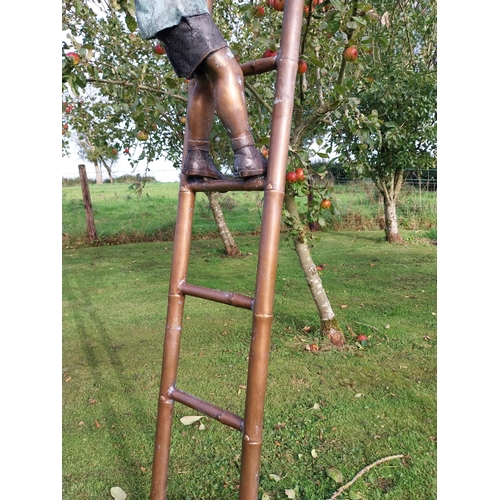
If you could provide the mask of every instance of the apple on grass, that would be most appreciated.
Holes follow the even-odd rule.
[[[368,344],[368,340],[366,336],[366,335],[361,334],[357,336],[357,340],[363,347],[367,345]]]

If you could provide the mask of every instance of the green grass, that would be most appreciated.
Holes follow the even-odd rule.
[[[286,498],[285,489],[295,488],[301,500],[327,500],[339,486],[326,473],[333,466],[342,472],[345,483],[364,467],[382,457],[402,453],[407,459],[391,461],[370,470],[340,498],[348,499],[350,491],[359,492],[366,499],[403,500],[436,499],[436,247],[416,238],[406,245],[385,244],[381,231],[323,233],[313,250],[314,262],[323,264],[322,281],[351,348],[339,353],[319,337],[318,318],[294,251],[283,241],[280,247],[265,415],[259,498],[265,491],[273,500]],[[157,400],[172,244],[159,242],[63,250],[63,499],[108,499],[110,487],[121,486],[131,500],[149,498]],[[244,389],[251,324],[249,311],[187,297],[177,387],[241,415],[244,410]],[[179,418],[197,413],[177,403],[175,409],[168,500],[237,498],[241,436],[235,431],[204,417],[205,430],[180,424]],[[192,242],[189,282],[252,295],[258,246],[257,236],[241,236],[236,239],[245,256],[235,259],[225,258],[219,238]],[[362,350],[348,330],[369,335],[369,345]],[[305,350],[306,344],[317,342],[321,349],[316,355]],[[270,473],[282,477],[278,483],[269,477]]]
[[[177,207],[178,183],[147,183],[140,196],[130,188],[131,183],[89,184],[97,234],[103,242],[167,241],[173,239]],[[383,206],[372,182],[360,182],[335,186],[334,204],[331,212],[326,210],[321,214],[327,224],[323,231],[344,230],[374,230],[383,228]],[[259,231],[261,220],[262,192],[234,192],[220,195],[220,200],[227,223],[234,234],[247,234]],[[436,193],[419,191],[409,187],[402,192],[398,209],[399,229],[416,230],[436,228]],[[62,188],[62,205],[64,242],[68,247],[86,237],[86,221],[80,185]],[[205,194],[198,194],[196,200],[196,209],[193,222],[193,237],[204,237],[217,235],[217,229]],[[299,205],[305,205],[307,201],[304,197],[296,199]]]

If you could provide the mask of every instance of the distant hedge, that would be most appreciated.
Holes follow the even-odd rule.
[[[114,178],[113,181],[115,183],[125,183],[148,182],[146,183],[158,182],[154,176],[142,176],[139,174],[135,175],[125,175]],[[75,186],[80,184],[79,178],[66,178],[62,177],[62,187],[68,187]],[[88,184],[96,184],[95,179],[88,179]],[[110,183],[110,179],[105,179],[102,184],[106,184]]]

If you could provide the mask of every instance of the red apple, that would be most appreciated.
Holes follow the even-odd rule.
[[[286,174],[286,181],[290,183],[296,183],[298,179],[297,173],[295,171],[291,171]]]
[[[299,58],[298,65],[298,73],[301,74],[305,73],[307,70],[307,64],[304,60],[300,59]]]
[[[326,199],[323,199],[320,204],[321,208],[326,209],[330,208],[331,204],[330,200]]]
[[[295,173],[297,174],[297,181],[299,182],[303,182],[305,179],[305,175],[303,169],[299,167],[295,169]]]
[[[276,51],[272,51],[270,48],[266,50],[263,55],[263,58],[274,57],[278,54],[277,53]]]
[[[124,154],[129,154],[129,149],[127,148],[124,149]]]
[[[78,54],[74,52],[68,52],[67,54],[66,52],[66,57],[71,58],[74,65],[78,65],[80,61],[81,58],[80,58],[79,54]]]
[[[344,52],[344,57],[347,62],[353,62],[357,59],[358,55],[357,47],[353,46],[349,46],[351,47],[346,48]]]
[[[137,139],[141,141],[144,141],[148,139],[148,133],[146,131],[142,130],[137,135]]]
[[[366,346],[368,342],[366,335],[361,334],[357,336],[357,340],[362,346]]]
[[[269,154],[269,152],[266,146],[262,146],[261,151],[262,154],[264,158],[268,158]]]
[[[260,5],[255,7],[255,16],[259,18],[263,17],[265,14],[265,10],[264,5]]]
[[[272,3],[271,7],[278,11],[283,11],[284,9],[285,4],[285,0],[273,0]]]
[[[159,43],[155,45],[154,49],[155,53],[159,55],[163,55],[167,53],[166,52],[164,45],[160,43]]]

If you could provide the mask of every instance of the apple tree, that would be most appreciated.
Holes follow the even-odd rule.
[[[337,150],[340,154],[336,161],[356,175],[372,179],[383,200],[384,206],[386,240],[390,242],[401,242],[397,219],[397,199],[403,185],[403,174],[406,169],[425,170],[436,166],[437,79],[436,0],[390,2],[374,2],[383,14],[378,16],[381,21],[368,27],[367,33],[374,42],[364,58],[364,76],[356,84],[357,110],[346,108],[340,119],[342,124],[337,139]]]
[[[138,32],[133,9],[133,0],[124,0],[109,4],[98,1],[66,0],[63,4],[62,20],[63,24],[63,106],[72,108],[70,113],[63,116],[63,154],[69,154],[69,137],[76,137],[88,144],[91,138],[91,156],[97,156],[105,168],[109,164],[104,160],[103,151],[113,155],[123,154],[128,160],[133,170],[141,159],[150,162],[164,158],[174,162],[174,166],[180,167],[187,98],[187,82],[176,77],[168,60],[153,42],[143,40]],[[208,197],[227,255],[237,255],[239,250],[227,226],[216,193],[208,193]]]
[[[333,210],[331,189],[324,181],[325,172],[316,172],[310,161],[318,155],[327,158],[337,154],[340,160],[365,176],[373,172],[372,178],[383,187],[391,183],[398,166],[406,168],[410,161],[404,154],[410,149],[407,138],[424,139],[403,120],[404,108],[397,114],[388,115],[389,105],[399,108],[401,102],[387,85],[398,75],[401,79],[399,89],[405,88],[407,97],[421,75],[413,64],[413,81],[407,81],[404,71],[411,40],[419,40],[409,60],[414,61],[423,53],[432,55],[432,18],[426,26],[412,10],[414,5],[399,2],[386,8],[382,2],[375,6],[363,2],[344,0],[305,0],[300,48],[300,62],[289,154],[289,173],[285,196],[284,218],[320,317],[321,330],[335,345],[343,345],[345,340],[311,256],[311,238],[306,223],[322,224],[326,210]],[[182,154],[183,121],[187,100],[187,84],[176,77],[166,57],[154,52],[154,42],[142,40],[137,30],[132,0],[113,0],[110,8],[102,9],[103,3],[79,0],[67,0],[63,5],[63,26],[69,36],[63,43],[63,83],[76,95],[89,85],[98,89],[102,100],[85,107],[90,116],[106,109],[109,119],[103,122],[99,141],[120,151],[137,147],[140,152],[138,158],[155,159],[168,156],[179,167]],[[283,1],[269,0],[266,5],[261,2],[220,0],[214,3],[213,17],[241,63],[279,52]],[[268,149],[275,75],[270,73],[245,79],[250,122],[256,144],[264,150]],[[213,160],[224,170],[232,162],[229,138],[216,119],[211,138]],[[88,126],[89,119],[82,114],[80,120],[74,119],[73,127],[83,129]],[[420,144],[427,151],[432,151],[432,136],[431,132]],[[414,114],[428,115],[420,109],[424,99],[415,101]],[[67,55],[69,51],[78,53],[79,62]],[[385,162],[375,163],[385,152],[388,156]],[[395,147],[399,147],[399,158],[393,161]],[[425,16],[433,17],[432,3]],[[432,109],[432,95],[426,103]]]

